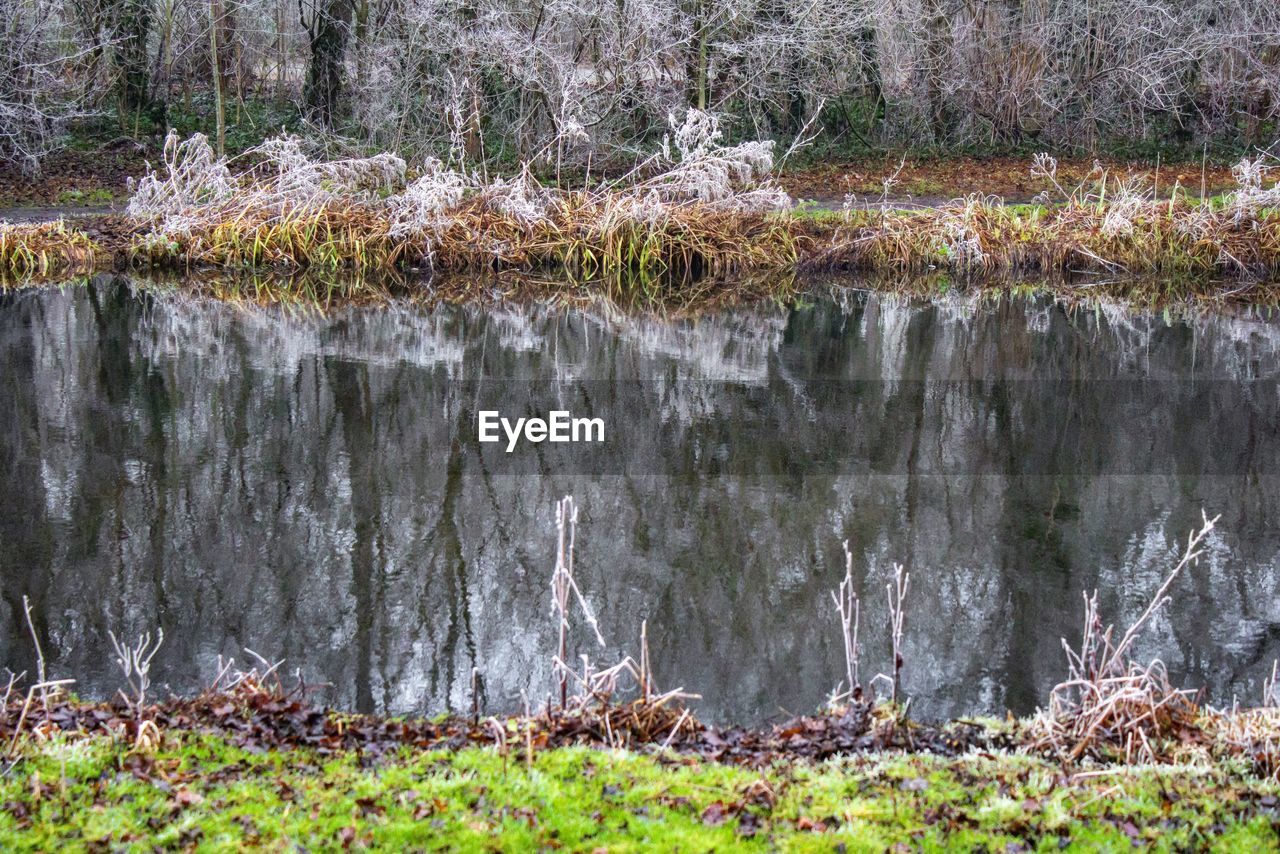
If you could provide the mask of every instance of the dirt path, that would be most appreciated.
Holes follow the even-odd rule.
[[[892,211],[938,209],[953,203],[962,196],[891,196],[886,199],[878,197],[860,197],[853,202],[854,210],[887,210]],[[797,203],[802,202],[812,209],[827,211],[843,210],[844,201],[830,196],[826,197],[796,199]],[[1001,197],[1001,201],[1007,204],[1027,204],[1033,202],[1033,196],[1016,196],[1009,198]]]
[[[819,164],[784,169],[778,181],[795,199],[821,211],[840,210],[848,193],[858,209],[936,209],[977,192],[995,196],[1009,204],[1027,204],[1049,184],[1030,175],[1031,158],[1022,156],[915,158],[884,154],[848,159],[833,159]],[[129,147],[119,150],[109,148],[96,152],[62,152],[49,158],[43,176],[35,178],[0,169],[0,204],[18,204],[12,207],[0,206],[0,221],[31,223],[117,213],[125,206],[123,200],[111,205],[58,204],[66,192],[105,190],[118,199],[125,198],[128,176],[140,176],[146,167],[141,149]],[[1235,186],[1228,167],[1195,163],[1157,163],[1104,158],[1100,164],[1111,181],[1141,176],[1158,181],[1159,192],[1164,197],[1174,185],[1195,198],[1203,187],[1211,195]],[[1066,158],[1059,159],[1059,181],[1068,188],[1097,177],[1093,158]],[[885,178],[894,176],[888,199],[882,198]]]
[[[892,179],[888,204],[900,209],[908,206],[936,207],[945,202],[976,193],[995,195],[1010,203],[1027,202],[1052,184],[1031,174],[1031,156],[961,156],[930,158],[886,154],[841,160],[837,159],[783,171],[778,182],[796,199],[813,199],[823,206],[840,207],[846,194],[853,194],[857,203],[879,203],[886,179]],[[1175,186],[1198,196],[1202,187],[1211,195],[1236,186],[1229,167],[1221,164],[1177,163],[1086,157],[1063,157],[1058,160],[1058,182],[1069,190],[1081,184],[1092,185],[1100,176],[1097,166],[1106,173],[1110,187],[1117,181],[1141,178],[1156,184],[1162,196]]]
[[[72,219],[100,216],[120,211],[124,206],[100,205],[96,206],[59,206],[37,207],[0,207],[0,221],[7,221],[13,223],[37,223],[54,221],[61,218]]]

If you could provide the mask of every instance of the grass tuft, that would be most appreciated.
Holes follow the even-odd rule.
[[[59,274],[72,274],[91,271],[99,254],[99,247],[83,232],[69,228],[63,220],[53,222],[30,224],[14,224],[0,221],[0,274],[17,278],[41,277]]]

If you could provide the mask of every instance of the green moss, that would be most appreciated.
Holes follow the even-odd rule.
[[[104,187],[93,187],[88,189],[75,188],[60,191],[55,200],[55,204],[62,206],[85,206],[106,205],[112,203],[115,199],[115,194],[110,190]]]
[[[574,748],[540,751],[527,763],[523,750],[466,749],[457,753],[406,751],[376,761],[350,753],[327,757],[307,751],[248,751],[212,735],[171,732],[154,757],[129,756],[126,746],[101,738],[35,744],[0,782],[0,848],[16,851],[104,845],[136,849],[193,846],[208,850],[247,845],[331,849],[348,841],[379,849],[506,850],[559,847],[571,850],[829,850],[878,851],[898,844],[921,850],[1004,850],[1010,843],[1043,850],[1125,848],[1134,843],[1161,848],[1276,848],[1278,787],[1239,768],[1126,768],[1072,778],[1057,765],[1026,756],[977,756],[951,760],[925,756],[868,756],[816,764],[776,765],[762,772],[688,758]]]

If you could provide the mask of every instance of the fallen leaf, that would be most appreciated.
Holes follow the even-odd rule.
[[[184,788],[177,791],[174,798],[177,803],[182,806],[190,806],[202,803],[204,800],[203,796],[196,792]]]
[[[717,826],[722,824],[730,817],[730,812],[722,802],[717,801],[706,807],[702,813],[701,818],[704,825],[711,826]]]

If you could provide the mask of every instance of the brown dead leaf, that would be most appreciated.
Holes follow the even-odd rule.
[[[732,813],[723,802],[718,801],[711,804],[702,811],[701,818],[703,824],[707,826],[719,826],[729,819]]]
[[[174,800],[178,805],[186,807],[200,804],[204,801],[204,797],[198,793],[186,788],[182,788],[177,791],[174,796]]]

